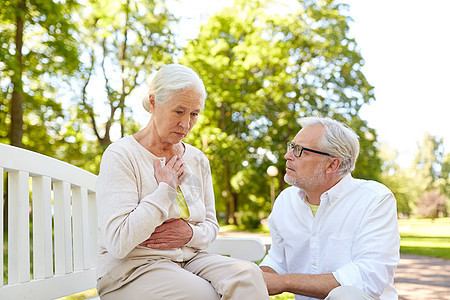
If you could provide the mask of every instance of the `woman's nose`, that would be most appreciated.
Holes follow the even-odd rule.
[[[181,119],[179,123],[181,127],[189,129],[190,123],[190,115],[187,115],[185,116]]]

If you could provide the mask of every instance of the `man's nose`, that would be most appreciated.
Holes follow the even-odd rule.
[[[293,160],[293,151],[291,150],[287,152],[284,156],[285,159],[288,160]]]

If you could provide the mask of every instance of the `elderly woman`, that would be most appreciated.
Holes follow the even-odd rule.
[[[255,264],[213,254],[202,251],[215,239],[219,228],[215,214],[214,198],[209,161],[201,151],[182,141],[194,126],[204,105],[206,94],[204,84],[194,71],[182,65],[173,64],[162,67],[151,82],[149,96],[143,100],[143,107],[152,114],[147,126],[132,136],[124,137],[108,147],[103,156],[97,186],[97,202],[99,214],[100,246],[97,289],[102,299],[269,299],[262,273]]]

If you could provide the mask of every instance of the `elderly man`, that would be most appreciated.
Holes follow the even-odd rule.
[[[288,144],[285,181],[293,186],[281,192],[268,219],[272,241],[272,246],[268,254],[260,265],[264,273],[268,290],[271,295],[287,292],[296,293],[295,300],[304,299],[398,299],[397,293],[393,285],[394,274],[399,261],[400,238],[398,232],[396,201],[389,189],[378,182],[355,179],[350,175],[354,168],[359,152],[359,141],[355,132],[343,124],[330,118],[311,117],[301,119],[302,128],[292,142]]]

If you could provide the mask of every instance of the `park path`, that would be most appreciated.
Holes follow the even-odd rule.
[[[405,300],[427,299],[434,300],[450,300],[450,260],[413,255],[401,255],[401,259],[395,277],[395,286],[399,293],[399,300]]]
[[[414,255],[401,255],[400,262],[396,272],[394,284],[399,294],[399,300],[450,300],[450,260]],[[271,244],[271,239],[268,234],[243,232],[219,232],[219,237],[259,237],[269,248]]]

